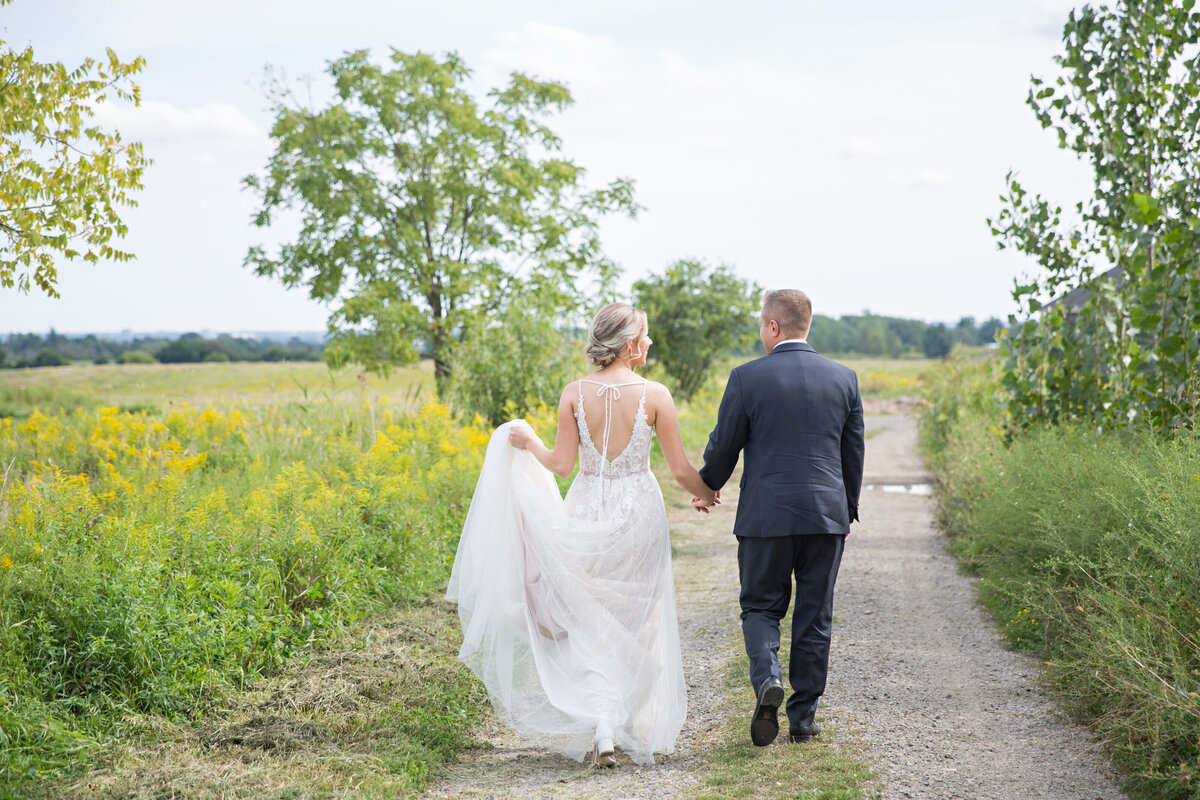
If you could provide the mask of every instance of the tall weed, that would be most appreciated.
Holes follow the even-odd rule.
[[[939,518],[964,566],[981,577],[981,596],[1012,646],[1034,653],[1046,662],[1048,678],[1071,710],[1096,730],[1128,777],[1129,790],[1138,797],[1200,798],[1200,560],[1200,441],[1189,435],[1168,440],[1146,433],[1055,427],[1023,431],[1006,442],[1003,410],[994,403],[994,384],[980,371],[957,372],[946,371],[923,423],[924,442],[941,483]]]
[[[489,435],[479,422],[462,424],[443,407],[429,403],[417,414],[398,413],[383,405],[331,404],[238,409],[176,407],[162,414],[104,408],[0,419],[0,472],[5,474],[0,500],[0,791],[79,765],[92,747],[150,713],[178,719],[200,714],[223,693],[280,667],[294,654],[337,635],[342,626],[388,603],[424,597],[443,586]]]

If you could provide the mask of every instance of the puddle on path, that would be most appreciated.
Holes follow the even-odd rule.
[[[885,492],[910,494],[919,495],[933,495],[933,485],[924,483],[917,483],[915,484],[871,484],[864,487],[867,490],[881,490]]]

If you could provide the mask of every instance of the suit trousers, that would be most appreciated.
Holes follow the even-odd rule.
[[[793,576],[796,588],[792,622],[788,677],[793,693],[786,703],[791,730],[813,723],[818,699],[825,691],[831,636],[834,588],[846,538],[844,534],[802,534],[776,537],[738,537],[738,554],[742,629],[750,665],[750,680],[755,693],[771,677],[782,681],[782,671],[778,656],[780,644],[780,622],[786,614],[791,598]]]

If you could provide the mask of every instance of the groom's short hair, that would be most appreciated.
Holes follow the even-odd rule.
[[[764,319],[774,319],[779,325],[783,333],[791,337],[802,337],[807,335],[811,324],[812,314],[811,301],[803,291],[792,289],[767,290],[762,297],[762,314]]]

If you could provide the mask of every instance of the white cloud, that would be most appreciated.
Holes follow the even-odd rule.
[[[483,55],[485,77],[517,71],[526,72],[539,79],[561,81],[575,87],[611,86],[624,80],[629,58],[612,38],[601,35],[587,35],[571,29],[537,22],[528,22],[520,30],[499,33],[496,45],[487,49]]]
[[[96,120],[104,127],[112,127],[120,130],[124,139],[152,142],[189,143],[199,140],[227,145],[259,144],[266,140],[267,133],[234,106],[216,103],[192,108],[182,108],[169,103],[145,100],[139,107],[104,105],[97,110]]]
[[[892,176],[893,183],[903,188],[912,189],[929,189],[942,188],[955,182],[954,176],[948,173],[936,170],[927,169],[908,174],[897,174]]]
[[[1002,6],[1003,10],[1000,17],[1001,25],[1018,31],[1031,33],[1039,37],[1060,40],[1062,31],[1070,13],[1078,4],[1075,0],[1019,0],[1015,2],[1010,1]]]
[[[707,70],[693,64],[677,53],[669,51],[659,51],[658,56],[665,81],[670,85],[681,88],[711,90],[719,90],[724,88],[728,80],[724,73],[716,70]]]
[[[882,159],[889,155],[888,148],[878,139],[860,136],[854,136],[845,141],[838,152],[838,156],[845,160],[868,159]]]

